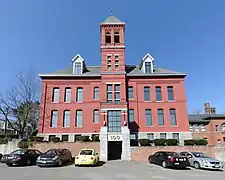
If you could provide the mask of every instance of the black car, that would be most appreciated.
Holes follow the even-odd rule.
[[[3,155],[0,153],[0,162],[1,160]]]
[[[37,165],[40,166],[61,166],[65,163],[67,162],[71,162],[72,160],[72,153],[67,149],[51,149],[41,155],[37,160]]]
[[[180,155],[179,153],[166,151],[159,151],[154,154],[155,155],[150,155],[148,159],[149,162],[151,163],[160,165],[165,168],[169,167],[174,168],[185,168],[190,165],[187,158]]]
[[[33,149],[18,149],[8,154],[6,154],[2,157],[1,161],[2,163],[6,163],[8,166],[19,165],[35,165],[36,163],[37,158],[42,154],[39,150]]]

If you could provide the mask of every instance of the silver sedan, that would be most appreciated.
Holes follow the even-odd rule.
[[[181,152],[180,154],[184,156],[188,157],[188,158],[190,165],[191,166],[197,169],[201,169],[200,168],[204,169],[208,169],[223,170],[224,165],[222,161],[220,161],[208,156],[201,152]]]

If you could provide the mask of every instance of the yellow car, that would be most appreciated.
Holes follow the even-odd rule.
[[[99,160],[98,152],[97,154],[96,151],[93,149],[82,149],[79,153],[75,158],[75,166],[85,165],[89,165],[96,166],[98,164]]]

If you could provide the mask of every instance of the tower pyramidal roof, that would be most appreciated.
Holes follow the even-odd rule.
[[[112,16],[110,16],[100,23],[103,24],[126,24],[120,20],[116,17],[111,15]]]

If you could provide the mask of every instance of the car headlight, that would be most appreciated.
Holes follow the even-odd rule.
[[[206,164],[209,164],[209,161],[205,160],[202,161]]]
[[[56,161],[54,160],[59,160],[59,156],[56,156],[51,160]]]

